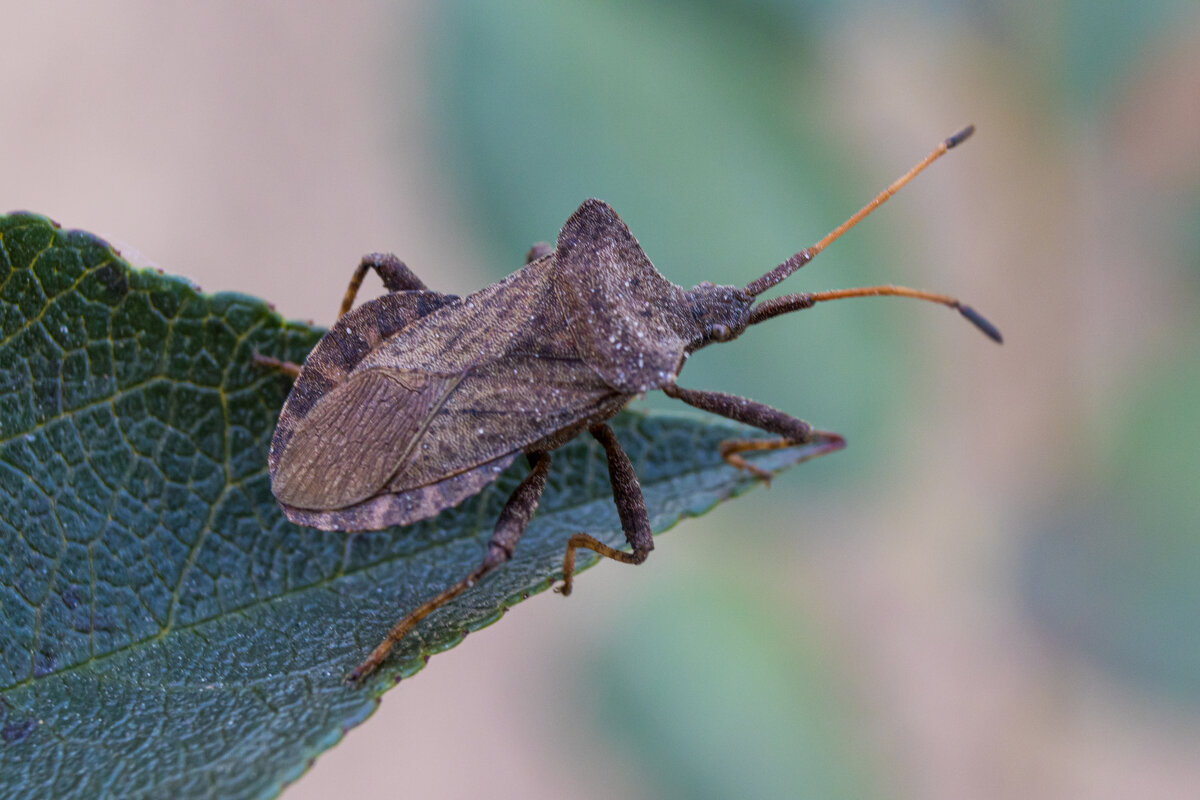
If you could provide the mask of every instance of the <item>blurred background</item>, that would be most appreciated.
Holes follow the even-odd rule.
[[[1200,792],[1200,10],[1192,0],[850,3],[810,0],[471,2],[9,2],[0,27],[0,210],[30,209],[110,238],[130,256],[202,285],[267,297],[287,316],[329,324],[360,254],[392,249],[435,289],[464,294],[515,270],[530,242],[551,239],[580,200],[595,195],[615,205],[664,275],[688,287],[703,279],[742,285],[825,233],[954,130],[974,121],[979,133],[784,286],[792,292],[894,282],[956,294],[986,312],[1007,336],[999,349],[947,311],[906,301],[854,300],[776,320],[690,361],[682,385],[747,394],[847,436],[851,447],[672,531],[638,570],[607,563],[588,573],[568,603],[548,593],[523,604],[385,696],[381,709],[283,793],[287,800],[336,796],[631,798],[1196,798]]]

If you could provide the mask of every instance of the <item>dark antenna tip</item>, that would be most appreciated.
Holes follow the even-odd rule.
[[[985,318],[971,307],[966,305],[959,305],[958,309],[961,314],[987,336],[998,344],[1003,344],[1003,337],[997,328]]]
[[[975,131],[975,126],[972,124],[946,139],[944,143],[947,149],[951,149],[960,144],[972,135]]]

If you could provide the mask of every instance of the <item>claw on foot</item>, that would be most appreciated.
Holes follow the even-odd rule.
[[[368,658],[348,673],[343,680],[344,684],[357,687],[383,663],[393,646],[394,641],[390,637],[382,642],[368,657]]]
[[[767,448],[756,446],[757,440],[726,440],[719,443],[719,453],[724,461],[735,468],[748,472],[763,481],[765,485],[770,488],[772,477],[771,473],[747,461],[740,453],[747,450],[770,449],[776,449],[777,445]]]
[[[788,439],[758,439],[724,440],[719,445],[719,452],[723,460],[731,466],[749,472],[762,480],[769,486],[772,476],[769,472],[745,460],[741,453],[746,452],[775,450],[796,447],[811,447],[810,451],[804,454],[798,461],[805,461],[844,448],[846,443],[844,438],[838,434],[822,431],[813,431],[811,439],[804,441],[799,441]]]

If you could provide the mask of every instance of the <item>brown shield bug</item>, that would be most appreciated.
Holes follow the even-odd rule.
[[[281,413],[268,458],[272,489],[286,516],[295,523],[330,530],[374,530],[427,518],[479,492],[521,453],[529,460],[529,472],[505,504],[481,564],[446,590],[409,612],[347,680],[358,681],[370,673],[420,620],[465,591],[510,558],[545,486],[553,450],[587,430],[605,449],[616,506],[632,552],[616,551],[583,532],[569,537],[559,592],[570,594],[576,550],[582,547],[623,563],[641,564],[654,546],[638,477],[606,421],[638,395],[657,389],[692,406],[775,434],[780,438],[722,442],[721,455],[730,464],[765,478],[770,477],[742,458],[742,452],[809,444],[817,455],[843,448],[845,440],[768,406],[734,395],[681,388],[675,381],[688,355],[710,343],[733,340],[748,326],[822,302],[849,297],[891,295],[933,301],[955,309],[998,343],[1001,334],[973,309],[948,296],[891,285],[787,295],[756,302],[758,296],[793,273],[886,200],[915,175],[974,132],[971,126],[951,137],[830,234],[742,288],[704,283],[686,291],[658,273],[624,223],[606,203],[587,199],[563,226],[555,245],[534,245],[522,269],[464,299],[430,290],[395,256],[367,256],[354,273],[336,322],[307,357],[303,367],[259,359],[294,373],[297,379]],[[350,311],[361,281],[369,269],[377,270],[389,293]]]

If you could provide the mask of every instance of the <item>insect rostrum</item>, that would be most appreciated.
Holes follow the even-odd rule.
[[[328,530],[373,530],[427,518],[482,490],[521,454],[528,460],[529,472],[505,505],[481,563],[469,574],[404,617],[348,679],[356,681],[368,675],[424,616],[462,593],[511,556],[545,486],[553,450],[587,430],[605,449],[614,497],[631,552],[614,550],[583,532],[570,536],[564,557],[562,594],[571,591],[576,549],[584,548],[625,563],[642,563],[653,547],[647,512],[636,474],[606,421],[638,395],[657,389],[692,406],[777,434],[778,439],[724,441],[720,454],[729,463],[765,478],[741,453],[806,444],[818,455],[844,447],[844,439],[775,409],[735,395],[681,388],[675,382],[688,356],[701,347],[737,338],[747,326],[828,300],[867,295],[909,296],[954,307],[997,342],[1000,334],[978,313],[951,297],[892,286],[785,295],[756,303],[757,296],[788,276],[873,210],[915,174],[970,134],[971,128],[941,143],[931,154],[835,231],[743,288],[702,283],[688,291],[661,276],[611,206],[587,199],[563,226],[555,246],[534,245],[522,270],[463,299],[431,290],[394,256],[374,255],[364,258],[353,276],[337,321],[299,368],[262,359],[298,373],[280,416],[269,456],[272,490],[291,521]],[[349,311],[364,275],[371,268],[379,273],[389,293]]]

